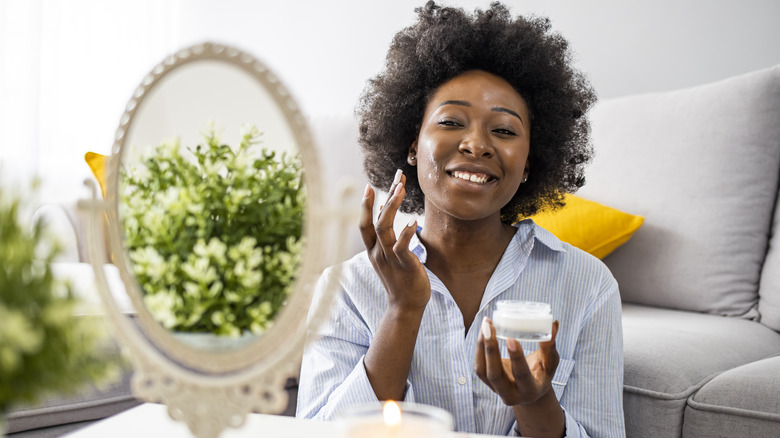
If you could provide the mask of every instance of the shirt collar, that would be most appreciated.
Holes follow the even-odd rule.
[[[531,238],[552,250],[560,252],[567,252],[563,242],[561,241],[551,233],[543,228],[535,224],[532,219],[525,219],[513,225],[518,229],[510,245],[519,245]],[[427,259],[427,251],[423,244],[419,239],[418,234],[423,228],[418,226],[416,232],[412,237],[409,244],[409,249],[419,259],[421,263],[425,264]]]
[[[559,252],[568,252],[563,242],[550,232],[538,225],[534,223],[532,219],[524,219],[524,220],[514,225],[521,229],[524,227],[531,227],[531,234],[536,240],[552,250]]]

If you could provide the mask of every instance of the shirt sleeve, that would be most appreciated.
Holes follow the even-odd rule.
[[[625,430],[623,410],[623,345],[621,311],[621,302],[616,281],[610,275],[602,282],[599,294],[592,304],[583,323],[574,358],[576,364],[572,371],[560,401],[566,416],[566,438],[582,438],[591,436],[621,438],[625,438]]]
[[[379,401],[378,400],[368,379],[363,362],[372,336],[369,328],[341,286],[336,292],[329,316],[315,332],[309,332],[303,357],[300,376],[296,415],[300,418],[310,418],[324,420],[333,420],[345,408],[349,406]],[[328,269],[318,283],[316,296],[321,296],[328,285],[333,271]],[[404,401],[415,401],[411,384],[407,381]]]

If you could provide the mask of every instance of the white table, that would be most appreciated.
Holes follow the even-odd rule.
[[[166,406],[150,403],[146,403],[100,421],[67,435],[71,438],[106,438],[140,437],[147,438],[161,437],[172,438],[191,438],[192,434],[184,423],[174,421],[168,417]],[[298,438],[302,437],[341,438],[341,432],[337,424],[332,422],[299,419],[283,416],[259,414],[250,414],[244,426],[238,429],[228,427],[219,438]],[[454,433],[452,438],[469,438],[490,437],[489,435]]]

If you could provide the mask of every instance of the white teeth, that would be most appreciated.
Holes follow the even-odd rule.
[[[457,177],[457,178],[473,182],[482,184],[488,181],[489,177],[485,176],[481,176],[462,171],[453,171],[453,176]]]

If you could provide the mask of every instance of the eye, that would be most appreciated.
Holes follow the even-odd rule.
[[[492,131],[500,135],[511,136],[517,136],[517,135],[514,131],[504,128],[498,128],[500,129],[495,129]]]
[[[443,119],[438,122],[438,125],[442,126],[451,127],[461,127],[462,125],[458,122],[454,120],[450,119]]]

